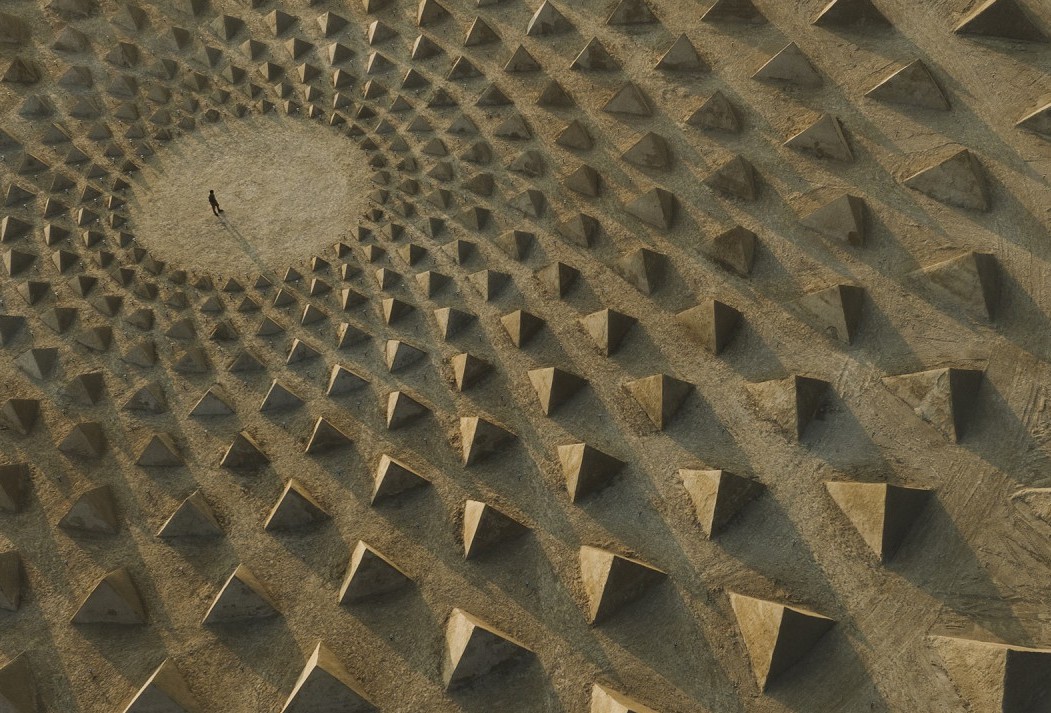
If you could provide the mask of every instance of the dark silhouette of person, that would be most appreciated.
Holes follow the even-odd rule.
[[[224,212],[220,207],[217,199],[214,194],[214,190],[210,190],[209,193],[208,200],[211,207],[214,215],[218,216]]]

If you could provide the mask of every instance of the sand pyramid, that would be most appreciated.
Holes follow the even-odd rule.
[[[735,616],[751,660],[753,672],[761,691],[767,691],[775,679],[784,674],[803,659],[818,642],[834,625],[835,621],[822,615],[806,610],[731,592],[730,597]]]
[[[447,689],[456,688],[482,676],[490,675],[496,669],[530,656],[531,652],[508,635],[460,609],[453,609],[447,622],[445,636],[446,642],[442,670],[442,677]]]
[[[826,487],[832,497],[880,560],[886,561],[893,557],[920,511],[926,506],[929,494],[927,490],[876,483],[827,482]]]
[[[621,556],[601,549],[585,546],[580,549],[581,575],[588,601],[588,619],[590,623],[597,624],[609,618],[623,607],[640,598],[665,577],[664,573],[640,561]]]
[[[983,378],[982,370],[947,367],[909,374],[884,377],[883,382],[889,390],[911,408],[917,416],[928,423],[940,432],[951,442],[958,442],[963,436],[968,424],[973,418],[972,413]]]
[[[282,713],[306,713],[310,711],[344,711],[348,713],[366,713],[377,710],[368,700],[361,686],[346,669],[337,656],[330,651],[323,643],[319,642],[305,664],[304,668],[282,709]]]

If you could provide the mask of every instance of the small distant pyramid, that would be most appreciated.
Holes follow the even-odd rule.
[[[157,536],[163,538],[206,538],[223,536],[223,531],[203,493],[198,490],[185,499],[159,530]]]
[[[76,500],[58,524],[65,529],[94,534],[116,534],[119,530],[120,524],[117,513],[117,507],[111,490],[109,486],[104,485],[85,492]]]
[[[289,390],[276,379],[271,382],[270,387],[259,408],[260,412],[278,411],[297,408],[303,405],[303,399]]]
[[[765,692],[776,678],[800,661],[835,624],[834,620],[813,612],[731,592],[729,597],[750,658],[754,675],[761,691]]]
[[[442,677],[447,689],[452,689],[466,684],[473,680],[491,673],[531,654],[529,650],[508,635],[460,609],[453,609],[446,626],[445,637],[446,641],[442,669]]]
[[[753,75],[754,79],[771,82],[778,82],[805,88],[813,88],[820,87],[823,83],[822,77],[813,66],[807,57],[795,43],[791,43],[769,60]]]
[[[323,417],[318,417],[306,447],[305,452],[309,454],[321,453],[345,447],[352,443],[351,438]]]
[[[229,398],[225,393],[220,386],[216,385],[208,389],[197,402],[190,412],[189,416],[200,418],[222,416],[234,414],[236,410],[229,404]]]
[[[647,97],[635,83],[628,82],[619,89],[607,102],[601,109],[606,112],[631,117],[647,117],[652,116],[652,108]]]
[[[608,687],[595,683],[592,688],[590,713],[658,713],[657,711],[634,700]]]
[[[1017,124],[1018,127],[1028,130],[1046,137],[1051,138],[1051,103],[1049,103],[1023,117]],[[7,341],[2,339],[2,335],[0,335],[0,343]]]
[[[684,469],[679,471],[684,487],[692,502],[701,527],[707,537],[712,538],[722,531],[743,507],[762,493],[763,487],[760,483],[722,470],[696,470]]]
[[[607,308],[598,311],[581,318],[581,324],[594,341],[603,355],[609,356],[615,353],[620,347],[625,337],[637,321],[634,317]]]
[[[1000,269],[994,254],[971,251],[945,261],[923,268],[921,274],[926,278],[936,291],[960,306],[972,317],[984,321],[991,321],[995,318],[1000,297],[1001,287]]]
[[[526,35],[535,37],[561,34],[573,30],[573,26],[557,8],[548,0],[544,0],[528,22],[526,30]]]
[[[927,504],[930,494],[928,490],[877,483],[828,482],[824,485],[833,499],[881,562],[889,561],[901,545],[920,512]]]
[[[694,389],[694,385],[663,374],[657,374],[649,377],[627,382],[624,389],[636,400],[650,419],[659,430],[664,430],[673,418],[685,400]]]
[[[754,5],[752,0],[717,0],[704,14],[701,19],[708,22],[724,21],[741,22],[756,24],[765,24],[768,20]]]
[[[105,389],[105,382],[103,373],[97,371],[80,374],[72,378],[66,388],[66,394],[81,405],[88,406],[96,405],[102,400]]]
[[[582,213],[577,213],[570,216],[559,223],[557,230],[564,238],[581,247],[589,248],[601,232],[601,223],[593,217]]]
[[[646,248],[637,248],[620,257],[615,264],[615,268],[618,274],[644,294],[649,295],[656,291],[664,282],[664,276],[666,272],[666,256]]]
[[[269,463],[269,459],[261,449],[259,445],[247,431],[242,431],[237,434],[221,460],[222,467],[234,470],[255,470]]]
[[[428,355],[425,351],[403,341],[391,339],[387,341],[385,345],[385,359],[388,370],[394,372],[408,367],[419,362]]]
[[[555,262],[537,271],[536,275],[543,287],[549,292],[560,298],[564,296],[570,292],[580,276],[579,270],[567,264],[560,262]]]
[[[867,210],[864,199],[853,195],[845,194],[817,208],[800,221],[804,226],[816,231],[829,238],[859,247],[864,244],[866,236]]]
[[[140,412],[154,415],[164,413],[169,409],[163,388],[159,383],[153,382],[140,388],[130,396],[123,406],[122,410]]]
[[[184,678],[170,657],[164,660],[161,664],[150,676],[124,709],[122,713],[202,713],[202,709],[187,685]]]
[[[630,215],[653,227],[663,230],[669,230],[674,226],[677,214],[678,202],[674,194],[662,188],[655,187],[627,202],[624,207],[625,211]]]
[[[715,299],[706,299],[696,306],[679,313],[676,318],[711,354],[718,355],[727,347],[735,335],[741,319],[741,314],[738,310]]]
[[[411,579],[388,559],[362,541],[358,541],[350,560],[339,594],[339,603],[344,604],[353,604],[396,592],[411,584]]]
[[[150,437],[137,458],[136,464],[140,466],[153,467],[176,467],[184,464],[184,460],[181,455],[179,449],[171,435],[167,433],[155,433]]]
[[[865,293],[863,288],[856,285],[838,285],[808,293],[796,303],[807,316],[814,327],[832,339],[848,344],[853,343],[862,317]]]
[[[627,150],[622,154],[621,158],[626,161],[642,168],[660,170],[669,168],[671,161],[671,150],[666,139],[652,131],[646,133],[640,138]]]
[[[906,186],[923,193],[940,202],[956,207],[984,212],[990,211],[990,203],[980,164],[970,151],[962,149],[950,157],[934,165],[919,171],[904,180]]]
[[[125,569],[121,568],[111,572],[100,580],[82,602],[72,620],[73,624],[130,625],[145,624],[147,619],[146,611],[138,591],[130,575]]]
[[[454,356],[450,361],[454,374],[457,389],[461,392],[478,382],[491,371],[491,365],[484,361],[468,353],[464,352]]]
[[[741,123],[736,111],[731,103],[722,92],[717,90],[697,109],[686,119],[686,124],[710,131],[719,131],[737,134],[741,129]]]
[[[0,705],[13,713],[42,713],[42,709],[31,664],[27,655],[23,652],[0,668]]]
[[[883,377],[883,382],[892,393],[907,404],[923,420],[929,423],[953,443],[958,442],[964,435],[968,421],[972,418],[972,413],[983,378],[983,371],[974,369],[942,368],[898,376]]]
[[[287,483],[284,490],[271,511],[263,528],[268,531],[288,531],[302,528],[319,523],[328,519],[329,515],[313,497],[296,479],[292,478]]]
[[[681,34],[660,59],[656,65],[656,69],[673,72],[695,73],[708,71],[709,67],[697,51],[694,45],[686,34]]]
[[[810,126],[788,140],[785,145],[791,148],[809,153],[820,159],[830,159],[845,162],[853,162],[854,157],[849,144],[843,132],[839,119],[829,114],[823,114]]]
[[[445,307],[434,310],[434,314],[440,330],[443,339],[446,340],[457,335],[475,321],[475,315],[469,312],[449,307]]]
[[[579,555],[582,578],[589,605],[587,616],[589,623],[596,624],[606,620],[624,606],[639,599],[655,585],[666,578],[666,574],[640,561],[621,556],[595,547],[583,546]]]
[[[556,139],[556,143],[560,146],[571,149],[586,151],[592,149],[593,141],[586,129],[578,120],[574,119],[560,132]]]
[[[749,385],[749,389],[758,402],[762,404],[768,415],[788,436],[801,441],[811,423],[824,412],[831,386],[828,382],[814,378],[794,375],[785,379],[768,381]]]
[[[585,46],[570,65],[570,69],[586,71],[611,71],[620,69],[619,63],[609,53],[601,42],[596,38],[592,38]]]
[[[555,367],[529,370],[528,376],[540,402],[541,408],[544,414],[549,416],[587,384],[587,380],[579,376]]]
[[[381,457],[375,476],[371,503],[374,505],[385,499],[392,498],[411,490],[429,485],[429,481],[405,464],[385,454]]]
[[[361,685],[350,673],[339,660],[323,643],[318,642],[280,713],[372,713],[377,710],[368,700]]]
[[[921,60],[917,59],[893,73],[866,93],[866,96],[873,99],[905,105],[935,110],[946,111],[950,110],[950,103],[929,69]]]
[[[887,27],[891,24],[887,19],[870,0],[831,0],[815,18],[812,24],[827,27],[862,27],[867,29],[873,27]]]
[[[747,277],[753,268],[757,250],[758,240],[756,234],[742,226],[738,225],[714,237],[707,250],[707,255],[722,267],[741,277]]]
[[[465,466],[475,464],[504,449],[516,436],[503,428],[480,417],[460,417],[460,430],[462,446],[462,459]]]
[[[15,363],[24,371],[35,379],[44,380],[50,378],[58,364],[58,350],[54,348],[34,348],[25,352],[15,359]]]
[[[275,604],[262,584],[249,569],[242,564],[237,567],[227,580],[215,598],[203,620],[204,624],[223,624],[238,623],[269,618],[280,615]]]
[[[73,427],[67,435],[60,443],[58,447],[60,451],[72,457],[95,459],[101,458],[106,449],[106,437],[102,428],[97,422],[82,422]]]
[[[357,390],[367,385],[368,381],[363,377],[344,366],[337,364],[331,370],[326,394],[331,397],[344,395]]]
[[[597,492],[611,484],[615,476],[624,467],[624,462],[583,442],[558,446],[558,453],[571,502],[575,503],[593,493]]]
[[[757,200],[759,193],[759,187],[754,167],[749,161],[738,155],[724,163],[703,180],[705,185],[729,197],[749,201]]]
[[[524,310],[517,310],[501,317],[501,322],[510,338],[513,345],[519,348],[526,346],[545,324],[544,320],[531,313]]]
[[[966,34],[1035,42],[1046,42],[1049,38],[1023,7],[1015,0],[987,0],[961,21],[954,31],[959,34]]]
[[[521,73],[539,71],[541,67],[524,46],[520,44],[514,52],[504,67],[504,71],[510,73],[523,72]]]
[[[496,508],[483,502],[468,499],[464,506],[462,539],[463,540],[465,560],[475,558],[505,542],[521,536],[528,532],[528,528]]]
[[[1001,713],[1043,713],[1047,708],[1051,676],[1051,648],[1030,648],[999,643],[943,636],[932,636],[928,639],[930,647],[940,660],[941,667],[948,675],[969,710]]]

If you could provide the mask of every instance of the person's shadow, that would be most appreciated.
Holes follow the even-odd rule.
[[[224,211],[220,216],[220,222],[223,228],[240,246],[243,251],[251,260],[255,265],[258,272],[272,279],[266,264],[250,241],[244,237]]]

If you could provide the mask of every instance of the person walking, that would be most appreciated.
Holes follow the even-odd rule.
[[[209,190],[208,200],[211,207],[214,215],[218,216],[224,212],[219,206],[217,198],[215,197],[214,190]]]

